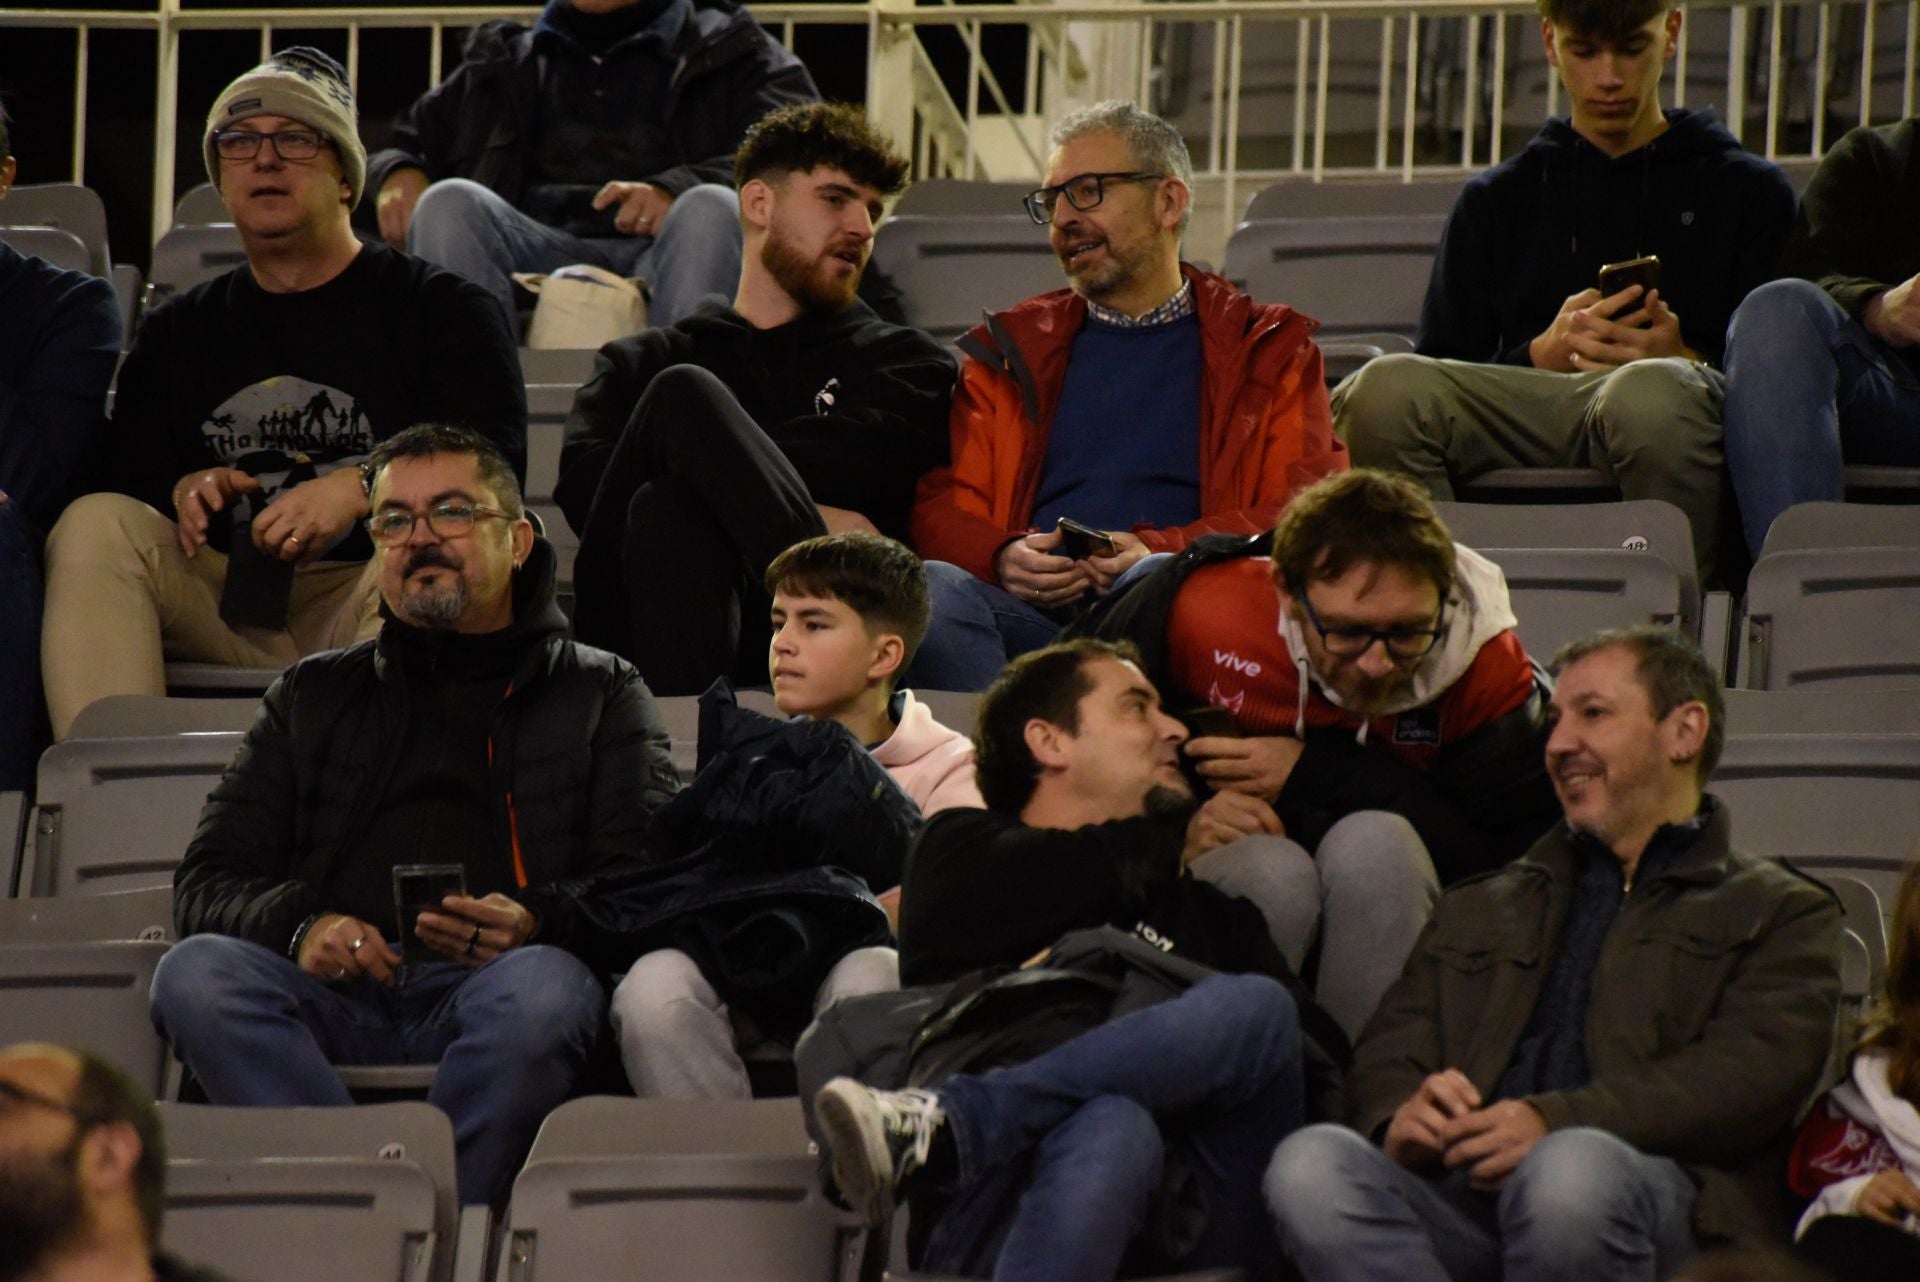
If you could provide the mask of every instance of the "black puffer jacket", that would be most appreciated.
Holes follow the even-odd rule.
[[[274,683],[233,762],[210,797],[174,883],[178,933],[223,933],[283,951],[308,916],[329,910],[328,881],[359,851],[404,739],[410,698],[394,652],[397,623],[390,620],[381,638],[301,660]],[[515,581],[515,625],[526,643],[510,690],[493,715],[490,739],[492,821],[500,852],[515,863],[516,897],[540,917],[539,942],[571,946],[581,895],[586,877],[637,858],[649,819],[677,788],[667,731],[645,685],[631,666],[614,656],[573,642],[553,595],[554,557],[542,539]]]
[[[505,19],[475,29],[460,68],[411,106],[394,125],[393,146],[370,157],[367,190],[373,194],[396,167],[420,167],[434,180],[459,176],[483,184],[517,207],[525,194],[529,167],[541,137],[541,77],[556,70],[537,48],[534,30]],[[732,184],[733,156],[748,127],[777,106],[819,98],[811,77],[800,60],[770,37],[735,0],[697,0],[672,51],[674,60],[660,118],[635,124],[671,147],[674,163],[654,173],[629,175],[676,194],[702,182]],[[369,198],[360,205],[362,221],[371,226],[375,202]]]

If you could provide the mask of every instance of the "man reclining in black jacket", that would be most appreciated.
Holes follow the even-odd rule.
[[[634,858],[649,817],[677,788],[665,727],[644,684],[623,660],[572,641],[553,593],[554,555],[526,521],[512,470],[492,446],[471,431],[434,425],[411,428],[377,446],[366,467],[386,622],[377,639],[304,659],[274,683],[232,764],[212,794],[174,882],[179,942],[159,964],[152,991],[152,1020],[217,1105],[347,1105],[352,1101],[330,1064],[439,1063],[428,1098],[451,1117],[462,1203],[501,1203],[543,1117],[565,1099],[600,1029],[606,998],[592,971],[572,953],[582,937],[582,879]],[[460,892],[406,903],[402,865],[450,864]]]
[[[746,251],[732,308],[712,304],[680,322],[604,346],[569,418],[555,498],[582,540],[575,569],[577,635],[632,659],[658,694],[699,694],[718,675],[756,684],[764,680],[769,602],[760,581],[776,554],[808,537],[851,529],[875,530],[905,541],[909,509],[920,474],[945,460],[954,362],[931,338],[916,330],[882,322],[855,296],[885,199],[905,186],[906,164],[854,107],[814,104],[781,109],[752,127],[735,160]]]

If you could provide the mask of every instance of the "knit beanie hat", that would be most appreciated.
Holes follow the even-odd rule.
[[[264,63],[240,76],[219,95],[209,116],[204,137],[204,157],[214,186],[220,185],[220,165],[213,136],[240,121],[259,115],[275,115],[295,120],[325,134],[335,145],[350,192],[349,206],[357,205],[366,181],[367,156],[357,131],[355,106],[344,68],[324,52],[308,47],[294,47],[276,53]]]

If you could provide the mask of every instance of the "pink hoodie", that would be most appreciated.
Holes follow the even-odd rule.
[[[894,733],[871,751],[873,756],[927,817],[950,807],[984,807],[983,799],[975,783],[973,746],[967,737],[935,720],[929,708],[916,700],[911,691],[902,691],[901,715]]]

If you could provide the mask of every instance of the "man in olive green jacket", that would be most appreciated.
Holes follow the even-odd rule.
[[[1658,1279],[1703,1242],[1785,1237],[1784,1149],[1799,1110],[1817,1087],[1832,1039],[1839,996],[1840,913],[1830,893],[1781,865],[1732,852],[1728,810],[1701,790],[1724,740],[1718,683],[1696,648],[1671,631],[1645,628],[1590,637],[1562,652],[1546,761],[1566,819],[1514,864],[1461,884],[1444,897],[1406,968],[1361,1036],[1347,1083],[1349,1128],[1309,1127],[1280,1145],[1265,1187],[1285,1251],[1311,1282],[1390,1278],[1397,1282]]]

